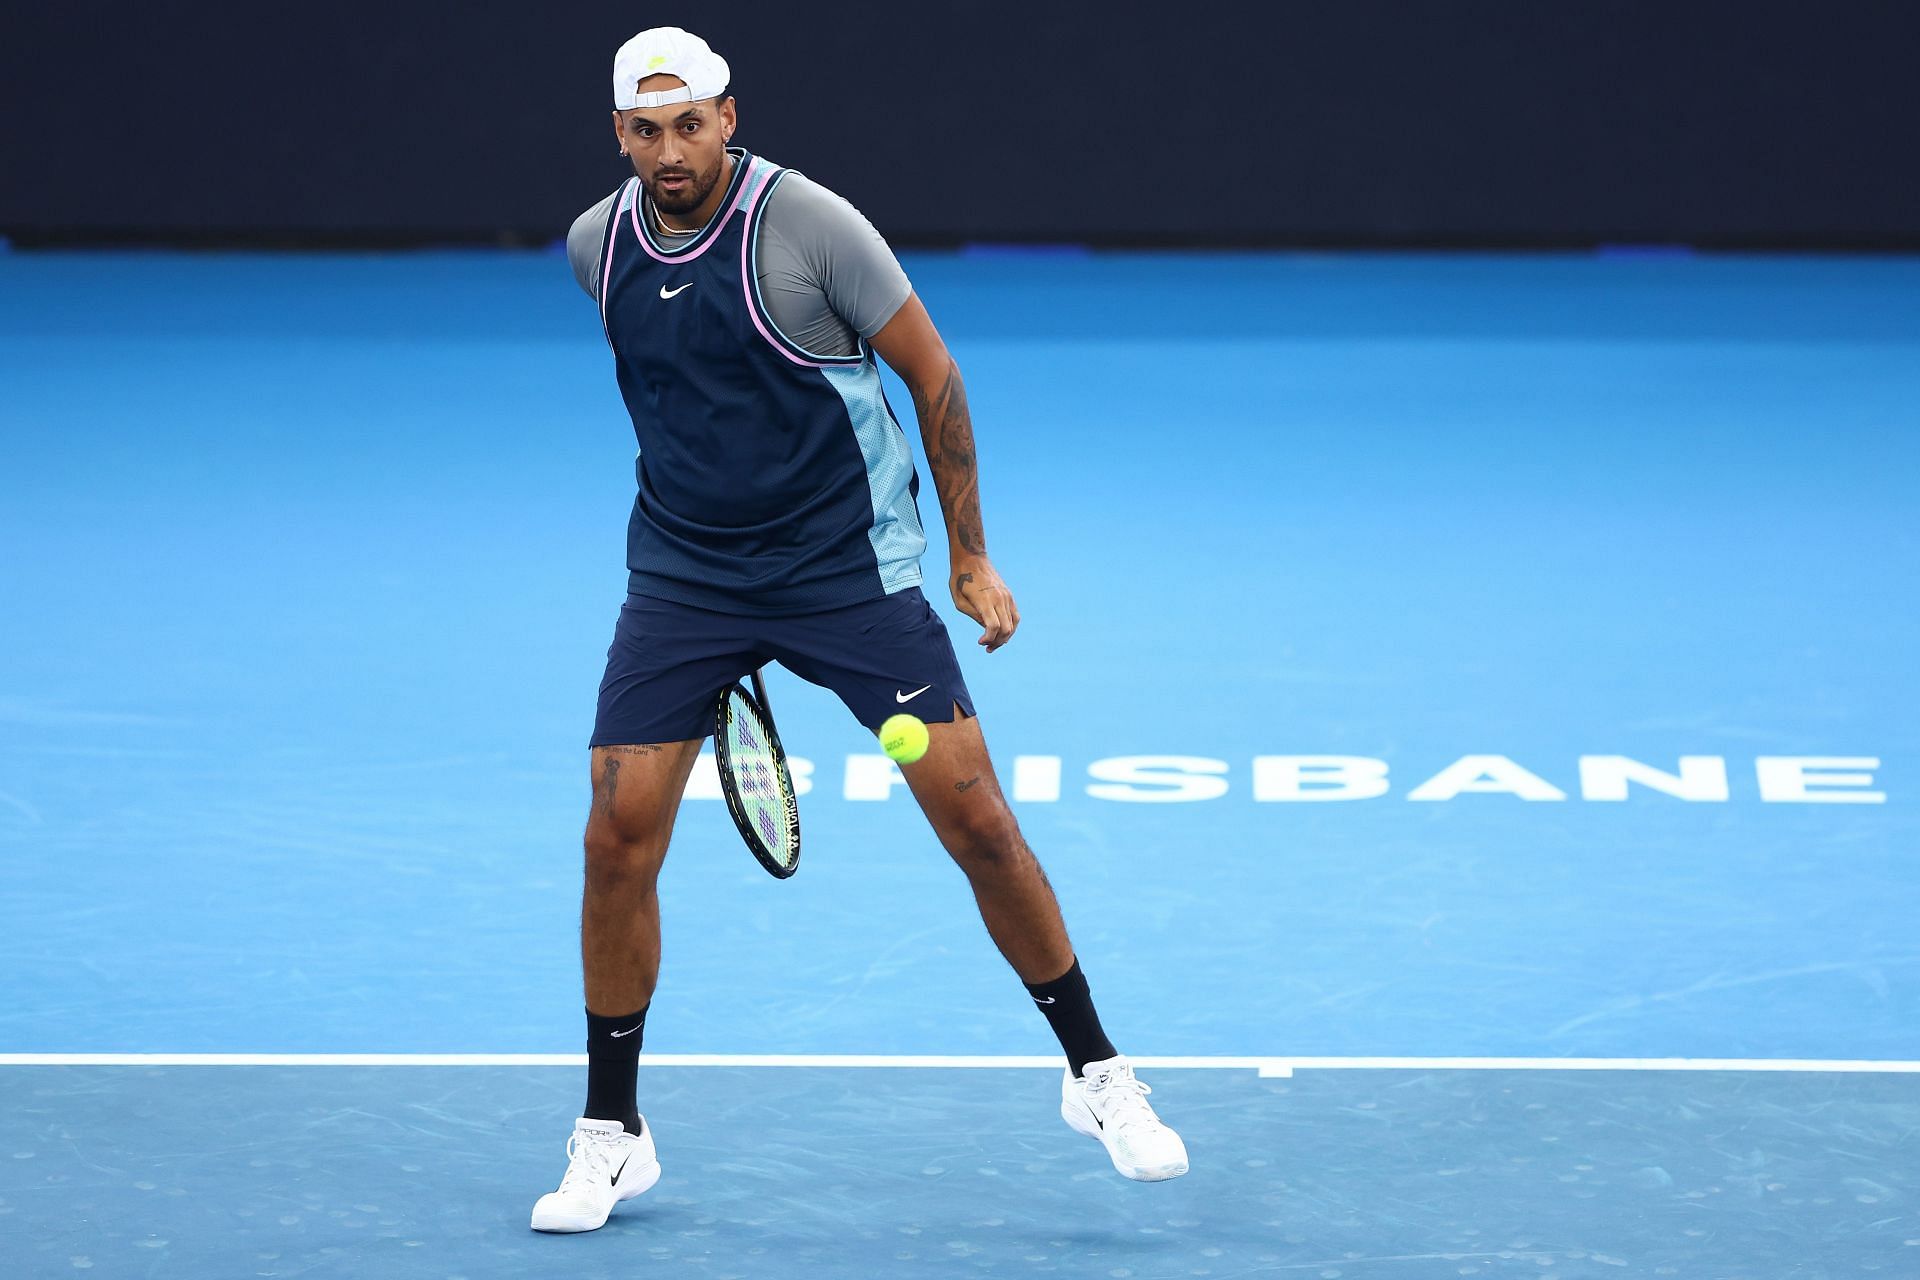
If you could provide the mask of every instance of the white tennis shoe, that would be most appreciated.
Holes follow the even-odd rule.
[[[1067,1124],[1079,1134],[1100,1140],[1117,1171],[1129,1179],[1148,1182],[1167,1180],[1186,1174],[1190,1164],[1180,1135],[1162,1123],[1146,1100],[1150,1087],[1136,1079],[1128,1060],[1123,1055],[1086,1064],[1083,1077],[1075,1077],[1069,1067],[1063,1078],[1061,1113]]]
[[[542,1196],[532,1210],[531,1225],[534,1230],[549,1232],[582,1232],[603,1227],[614,1205],[642,1194],[658,1181],[661,1171],[649,1126],[638,1136],[627,1133],[621,1122],[580,1118],[566,1146],[570,1162],[557,1191]]]

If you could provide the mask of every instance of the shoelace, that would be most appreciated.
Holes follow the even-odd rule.
[[[609,1176],[614,1148],[618,1135],[606,1134],[596,1131],[577,1131],[568,1138],[567,1149],[569,1164],[558,1190],[564,1192],[596,1174],[603,1179]]]
[[[1098,1096],[1111,1100],[1106,1103],[1109,1126],[1117,1131],[1141,1124],[1158,1124],[1158,1120],[1144,1098],[1152,1092],[1151,1087],[1128,1072],[1124,1074],[1107,1076],[1097,1092]]]

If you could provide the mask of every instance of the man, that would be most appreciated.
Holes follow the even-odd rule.
[[[903,709],[929,723],[930,747],[903,775],[942,843],[967,877],[988,932],[1058,1035],[1067,1059],[1060,1109],[1074,1130],[1101,1141],[1121,1174],[1146,1182],[1186,1172],[1186,1149],[1145,1102],[1146,1089],[1103,1032],[1051,889],[1002,795],[946,630],[919,589],[923,537],[911,450],[882,393],[875,351],[910,387],[952,548],[948,590],[990,654],[1015,635],[1020,612],[986,554],[970,419],[959,371],[883,239],[849,204],[800,175],[728,145],[738,122],[726,64],[698,36],[668,26],[640,33],[615,55],[613,130],[636,175],[576,221],[567,245],[579,282],[596,299],[640,447],[628,545],[629,585],[602,682],[593,737],[582,928],[589,1057],[587,1103],[568,1144],[569,1165],[559,1189],[536,1203],[532,1227],[555,1232],[598,1229],[614,1205],[653,1186],[661,1168],[635,1100],[636,1063],[661,956],[656,881],[682,794],[722,688],[771,659],[835,692],[869,730]]]

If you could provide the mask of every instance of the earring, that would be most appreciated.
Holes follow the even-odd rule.
[[[619,151],[620,156],[625,157],[629,154],[627,150],[623,148]]]

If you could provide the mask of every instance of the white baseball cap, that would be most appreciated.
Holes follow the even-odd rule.
[[[721,96],[730,82],[730,70],[725,60],[713,52],[705,40],[678,27],[666,26],[642,31],[622,45],[615,55],[612,78],[615,110],[658,107]],[[642,94],[636,89],[641,79],[655,75],[670,75],[682,80],[686,87]]]

